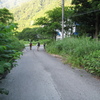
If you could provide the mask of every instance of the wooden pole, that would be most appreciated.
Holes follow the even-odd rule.
[[[62,0],[62,40],[64,37],[64,0]]]

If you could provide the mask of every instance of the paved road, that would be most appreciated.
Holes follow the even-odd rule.
[[[35,46],[34,48],[33,46],[33,50],[29,50],[28,46],[23,52],[24,52],[24,54],[18,61],[18,66],[14,68],[13,69],[4,80],[0,84],[1,87],[4,87],[10,91],[9,95],[8,96],[4,95],[0,95],[0,100],[100,100],[100,80],[97,79],[92,76],[83,70],[77,69],[73,69],[67,65],[64,65],[59,58],[55,58],[55,57],[48,54],[44,51],[42,47],[41,46],[40,51],[37,51]]]

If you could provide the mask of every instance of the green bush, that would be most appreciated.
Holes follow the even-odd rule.
[[[21,42],[20,44],[19,40],[13,35],[14,31],[13,33],[14,27],[14,25],[13,24],[7,25],[9,26],[2,24],[0,24],[0,78],[2,78],[2,75],[5,74],[5,73],[10,71],[15,64],[14,63],[17,58],[19,58],[22,53],[23,52],[19,52],[24,48],[24,46]]]
[[[23,43],[18,40],[18,38],[17,38],[13,36],[11,37],[10,38],[12,42],[10,43],[11,47],[11,49],[12,49],[16,50],[21,51],[25,46]]]
[[[82,37],[80,38],[76,38],[70,37],[72,38],[65,38],[65,39],[53,42],[48,45],[47,46],[46,51],[47,49],[47,52],[61,55],[65,57],[67,57],[67,61],[65,62],[70,63],[74,66],[79,66],[83,67],[88,70],[88,71],[92,73],[97,73],[95,74],[100,75],[100,50],[99,52],[100,48],[100,41],[96,41],[91,39],[87,37],[86,38]]]
[[[96,51],[90,53],[89,55],[85,56],[84,57],[82,63],[82,64],[86,70],[90,71],[89,72],[97,75],[100,76],[100,50],[96,50]]]

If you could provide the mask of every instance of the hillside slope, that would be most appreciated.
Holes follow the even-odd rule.
[[[32,0],[28,2],[23,4],[23,5],[12,10],[10,11],[14,14],[15,22],[19,23],[19,31],[20,31],[25,28],[28,27],[33,27],[33,25],[31,24],[33,24],[35,19],[39,17],[44,16],[45,12],[52,9],[56,7],[61,7],[61,2],[62,4],[61,0]],[[66,6],[70,5],[72,0],[65,0],[65,5],[68,5]]]
[[[4,8],[4,7],[9,9],[14,8],[21,5],[23,3],[31,1],[29,0],[0,0],[0,8]]]

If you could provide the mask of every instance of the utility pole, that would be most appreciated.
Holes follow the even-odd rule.
[[[62,0],[62,40],[64,37],[64,0]]]

